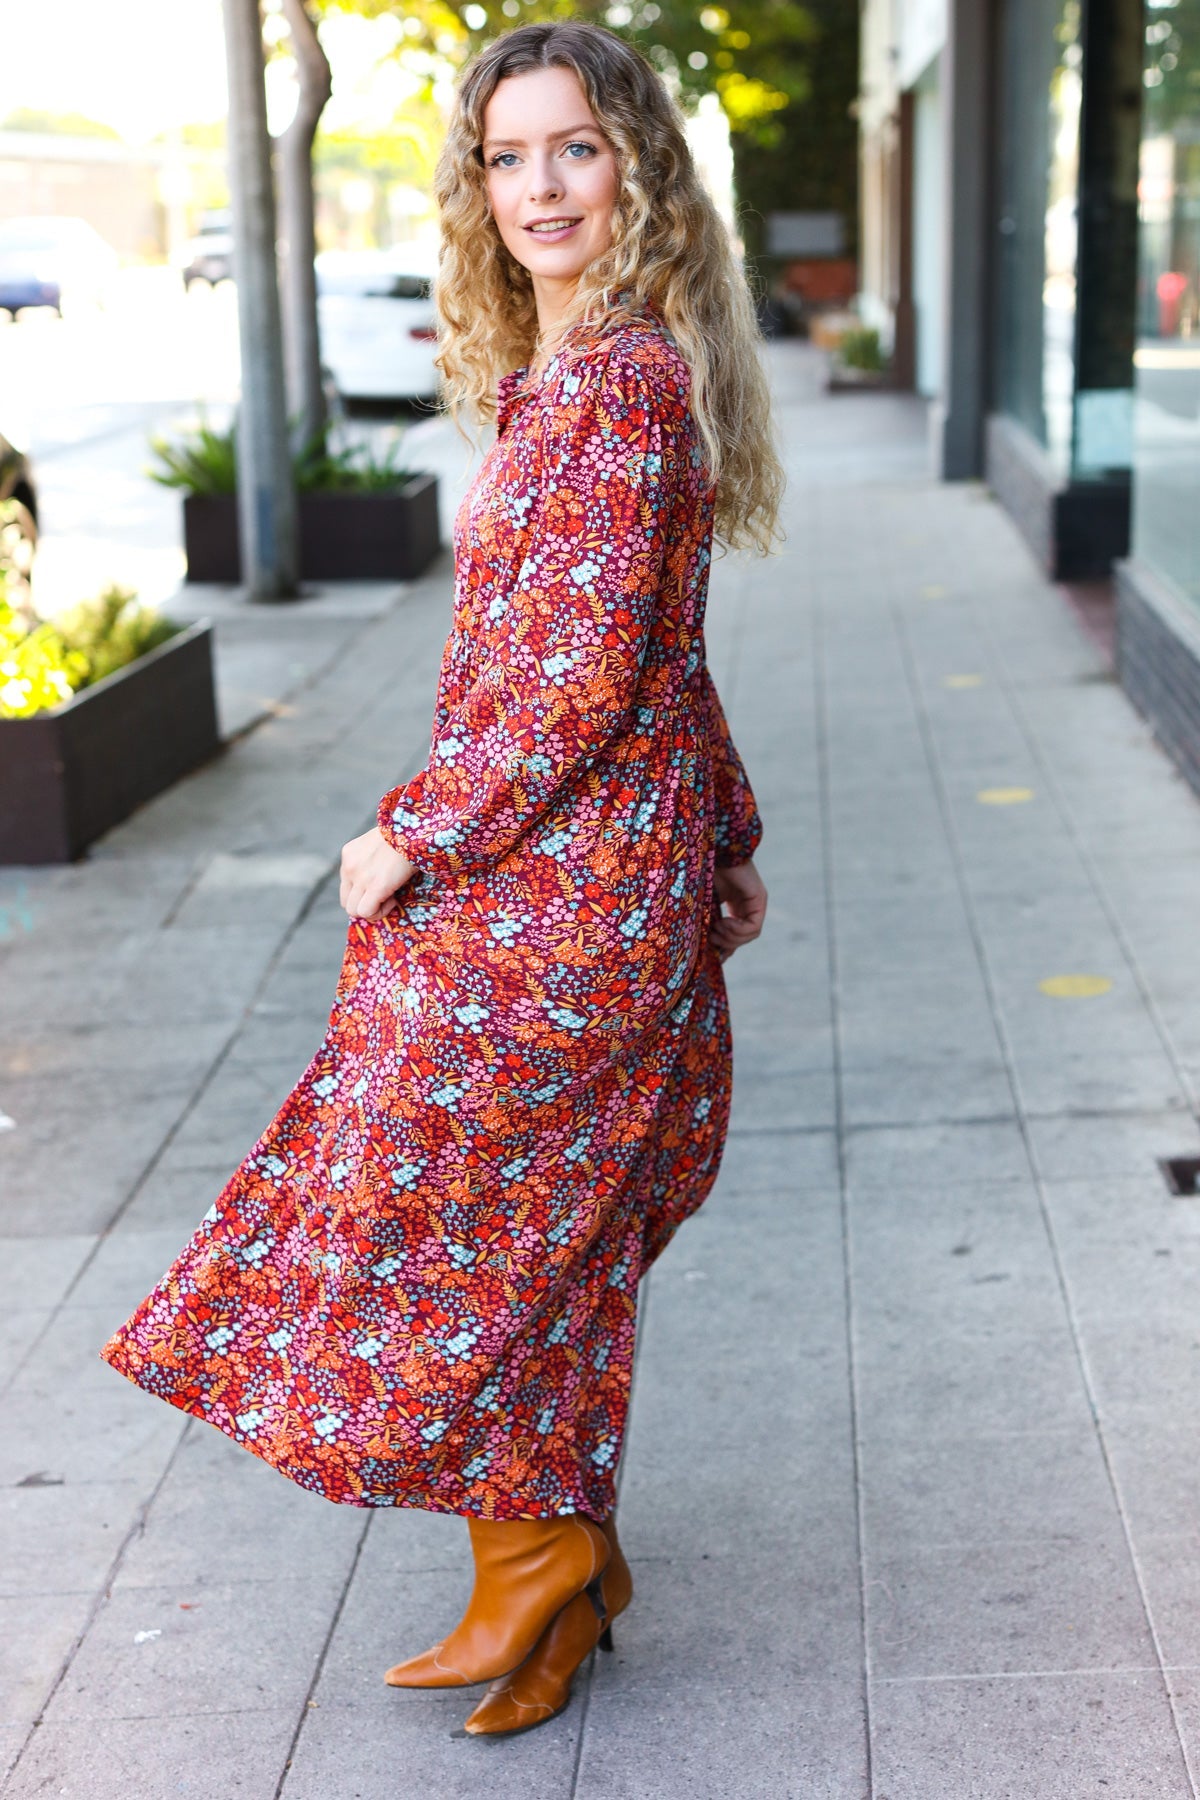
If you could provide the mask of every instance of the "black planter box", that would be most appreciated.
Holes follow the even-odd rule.
[[[137,807],[213,756],[220,746],[217,724],[210,625],[199,621],[144,656],[50,711],[25,720],[0,719],[0,864],[45,864],[73,861],[93,840],[128,816]]]
[[[299,497],[300,573],[301,580],[328,581],[353,579],[412,580],[424,572],[439,550],[438,487],[436,475],[419,474],[395,491],[369,494],[332,493],[304,494]],[[187,496],[184,501],[184,535],[188,582],[238,583],[241,578],[237,499],[232,496]]]

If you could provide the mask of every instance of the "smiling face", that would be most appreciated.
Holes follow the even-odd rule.
[[[610,247],[619,176],[615,155],[595,119],[575,71],[556,67],[537,69],[501,80],[485,109],[482,152],[489,203],[503,243],[532,278],[540,325],[544,331],[567,309],[583,270]]]

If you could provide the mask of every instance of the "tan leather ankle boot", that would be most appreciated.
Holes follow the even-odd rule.
[[[602,1574],[611,1556],[608,1540],[598,1525],[574,1514],[550,1519],[502,1521],[468,1520],[475,1565],[475,1581],[471,1599],[461,1623],[449,1637],[429,1650],[386,1671],[385,1682],[396,1687],[439,1688],[469,1685],[501,1676],[521,1664],[554,1617]]]
[[[618,1540],[615,1512],[599,1523],[610,1548],[610,1558],[603,1575],[603,1595],[606,1612],[606,1625],[601,1641],[601,1648],[611,1649],[609,1630],[612,1621],[628,1607],[633,1596],[632,1575]]]
[[[466,1721],[465,1729],[471,1735],[511,1735],[545,1723],[568,1704],[575,1673],[598,1643],[611,1650],[611,1621],[628,1606],[633,1591],[631,1574],[617,1539],[614,1516],[600,1524],[612,1554],[600,1582],[603,1617],[591,1600],[592,1590],[576,1595],[551,1622],[524,1663],[514,1673],[495,1681]]]

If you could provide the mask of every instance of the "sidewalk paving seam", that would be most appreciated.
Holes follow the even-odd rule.
[[[631,1398],[627,1413],[626,1428],[615,1475],[614,1519],[619,1510],[625,1470],[627,1466],[629,1445],[632,1438],[638,1394],[638,1374],[644,1362],[644,1348],[647,1337],[647,1323],[652,1302],[654,1273],[653,1267],[639,1288],[634,1329],[634,1345],[631,1372]],[[578,1739],[567,1800],[575,1800],[582,1773],[588,1719],[594,1687],[594,1676],[598,1657],[601,1653],[597,1647],[590,1653],[583,1666],[580,1683],[571,1698],[578,1696],[579,1712]]]
[[[848,1131],[845,1106],[839,949],[833,840],[833,805],[826,678],[825,621],[823,583],[818,583],[812,606],[811,641],[814,747],[817,772],[822,897],[826,932],[826,960],[834,1106],[834,1122],[841,1239],[850,1436],[853,1460],[855,1545],[859,1584],[858,1620],[861,1643],[861,1682],[866,1797],[876,1800],[868,1571],[864,1527],[864,1486],[861,1426],[861,1392],[855,1339],[853,1257],[849,1210]]]
[[[1058,1109],[1022,1108],[1019,1115],[1016,1109],[1001,1113],[930,1115],[915,1119],[903,1116],[856,1121],[845,1126],[847,1138],[881,1132],[924,1131],[941,1127],[963,1129],[993,1125],[1012,1125],[1019,1116],[1031,1122],[1051,1122],[1065,1120],[1147,1120],[1161,1118],[1165,1111],[1172,1111],[1180,1117],[1188,1117],[1191,1110],[1187,1106],[1161,1109],[1106,1107],[1091,1108],[1072,1105]],[[763,1127],[745,1126],[731,1129],[729,1136],[831,1135],[835,1128],[827,1126]]]
[[[389,623],[407,599],[421,600],[421,589],[428,586],[438,591],[444,590],[448,575],[444,551],[430,570],[416,581],[405,585],[388,608],[362,619],[360,629],[324,663],[314,668],[282,697],[282,704],[288,705],[296,697],[307,693],[340,667],[351,650],[373,631]],[[306,748],[306,757],[314,765],[359,723],[370,718],[374,711],[394,691],[395,671],[384,664],[376,685],[358,705],[356,717],[347,725],[339,720],[340,728],[313,738]],[[414,748],[398,765],[397,782],[406,782],[426,762],[429,746],[428,730],[418,726]],[[238,732],[238,740],[277,715],[272,705],[260,719],[253,721]]]
[[[1169,1061],[1181,1093],[1187,1097],[1189,1110],[1200,1118],[1200,1094],[1180,1053],[1103,877],[1052,768],[1040,738],[997,650],[987,619],[976,605],[972,607],[997,673],[997,681],[1046,786],[1046,790],[1115,939]],[[1172,767],[1157,741],[1152,738],[1166,772]],[[1132,722],[1137,716],[1130,702],[1126,701]]]
[[[1156,1664],[1123,1664],[1073,1668],[1036,1668],[1015,1670],[957,1671],[952,1673],[876,1676],[875,1681],[882,1686],[925,1686],[963,1682],[1009,1682],[1051,1679],[1094,1679],[1101,1676],[1150,1674],[1159,1675],[1164,1671]],[[1165,1665],[1170,1672],[1192,1672],[1189,1665],[1181,1665],[1178,1669]]]
[[[296,1753],[299,1748],[312,1703],[323,1673],[328,1654],[339,1626],[369,1533],[377,1515],[376,1511],[370,1511],[360,1531],[344,1582],[315,1662],[311,1678],[300,1706],[297,1720],[271,1800],[282,1800]]]
[[[316,664],[290,685],[281,684],[281,691],[262,703],[261,708],[221,736],[222,750],[228,750],[242,743],[263,725],[275,719],[298,698],[306,694],[337,670],[373,629],[390,619],[410,597],[420,599],[420,590],[427,585],[444,587],[448,553],[443,545],[431,567],[415,580],[396,584],[392,599],[378,610],[352,620],[352,628],[326,659]],[[254,602],[235,592],[233,601],[240,599],[252,616],[259,609],[287,612],[302,608],[307,600],[324,598],[337,583],[310,584],[311,591],[290,602]],[[241,615],[237,611],[204,618],[212,625],[215,639],[219,638],[221,622],[238,622]],[[310,751],[314,759],[330,745],[321,741]],[[380,674],[381,689],[394,678],[388,670]],[[420,749],[412,759],[411,768],[424,753]],[[163,610],[170,616],[170,604]],[[370,704],[377,702],[377,692]]]
[[[832,1123],[798,1123],[744,1124],[730,1123],[727,1136],[765,1137],[782,1136],[820,1136],[831,1137],[836,1135],[836,1125]],[[859,1127],[848,1127],[852,1131]],[[870,1128],[864,1124],[863,1129]]]
[[[188,1119],[192,1116],[230,1055],[290,943],[307,918],[322,891],[332,877],[332,869],[314,882],[281,935],[238,1019],[189,1098],[155,1148],[148,1161],[101,1230],[39,1332],[16,1363],[0,1390],[0,1399],[7,1395],[54,1328],[73,1294],[124,1217],[143,1190]]]
[[[1166,1696],[1184,1773],[1194,1796],[1198,1796],[1197,1782],[1176,1697],[1167,1678],[1166,1664],[1131,1526],[1100,1417],[1098,1399],[1047,1198],[1046,1189],[1024,1107],[1012,1044],[1000,1004],[991,961],[967,876],[964,856],[907,626],[899,605],[892,601],[889,609],[935,799],[992,1018],[1006,1077],[1015,1104],[1017,1126],[1028,1163],[1043,1226],[1108,1485],[1111,1490],[1162,1686]]]
[[[586,1672],[586,1677],[579,1703],[579,1730],[571,1776],[569,1795],[569,1800],[576,1800],[582,1771],[588,1719],[592,1694],[592,1670],[597,1652],[593,1651],[589,1657]]]
[[[74,1661],[108,1600],[129,1548],[142,1533],[151,1510],[170,1474],[194,1422],[190,1417],[182,1421],[178,1436],[148,1496],[136,1509],[132,1520],[111,1560],[106,1573],[87,1612],[83,1623],[61,1661],[58,1669],[4,1777],[4,1785],[7,1786],[33,1742],[55,1697],[69,1674]]]

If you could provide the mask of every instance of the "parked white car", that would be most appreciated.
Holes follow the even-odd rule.
[[[437,251],[423,246],[400,246],[389,250],[358,252],[323,251],[316,259],[322,358],[340,395],[346,399],[434,400],[438,391],[438,375],[434,363],[436,324],[430,293]]]

